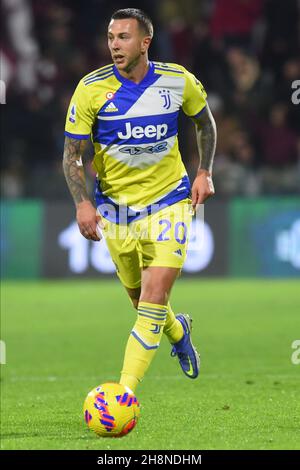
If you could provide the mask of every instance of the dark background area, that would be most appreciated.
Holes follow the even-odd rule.
[[[214,179],[217,197],[300,194],[300,105],[292,102],[293,82],[300,79],[299,28],[299,2],[295,0],[159,0],[133,2],[94,0],[83,1],[51,0],[1,0],[1,77],[7,88],[6,105],[1,106],[1,195],[5,198],[39,198],[70,201],[61,166],[63,149],[65,115],[70,98],[79,80],[90,71],[111,62],[106,39],[107,26],[111,15],[116,9],[130,6],[144,9],[153,19],[155,35],[150,50],[150,59],[178,63],[192,71],[203,83],[208,93],[208,100],[216,120],[218,129],[218,142],[214,168]],[[182,156],[189,174],[192,179],[199,164],[193,125],[185,116],[181,116],[179,137]],[[89,164],[92,157],[91,145],[86,154],[88,181],[92,189],[93,174]]]

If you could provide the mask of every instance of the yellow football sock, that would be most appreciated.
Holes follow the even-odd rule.
[[[128,340],[121,375],[120,383],[129,387],[134,392],[137,385],[143,378],[159,346],[163,331],[167,315],[167,306],[144,302],[139,302],[138,309],[138,316],[136,322]]]
[[[122,373],[120,381],[120,384],[125,385],[130,388],[132,392],[135,392],[135,390],[139,382],[139,379],[133,376],[132,376]]]
[[[172,344],[176,343],[182,339],[184,333],[182,324],[181,324],[179,320],[177,320],[171,307],[170,303],[168,303],[168,309],[167,318],[163,332],[164,332],[171,344]]]

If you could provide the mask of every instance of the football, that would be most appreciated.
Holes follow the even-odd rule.
[[[89,392],[85,400],[83,409],[85,421],[88,427],[94,431],[98,436],[105,437],[123,437],[133,430],[137,423],[140,412],[140,406],[133,392],[127,387],[114,382],[100,385]]]

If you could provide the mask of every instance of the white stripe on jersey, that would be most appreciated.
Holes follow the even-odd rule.
[[[162,75],[154,84],[150,85],[125,114],[112,116],[111,115],[103,116],[96,116],[100,120],[115,120],[126,119],[155,115],[170,114],[178,111],[182,104],[185,81],[184,77]],[[170,92],[170,106],[166,110],[164,106],[165,102],[159,92],[163,88],[168,92]]]
[[[152,144],[140,144],[137,146],[130,145],[126,147],[126,144],[122,145],[113,145],[106,149],[106,153],[115,159],[125,164],[129,167],[134,168],[145,169],[161,161],[166,155],[170,154],[171,150],[174,146],[175,142],[177,136],[173,136],[165,140]],[[152,153],[150,148],[156,145],[160,145],[165,142],[166,143],[166,147],[163,151]],[[132,155],[121,150],[131,147],[132,151],[136,150],[136,154]]]

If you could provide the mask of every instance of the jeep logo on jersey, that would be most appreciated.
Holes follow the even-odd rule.
[[[138,126],[131,127],[131,123],[127,122],[125,125],[125,132],[118,132],[118,137],[123,140],[128,139],[132,137],[136,139],[140,139],[144,137],[151,138],[156,137],[156,140],[160,140],[162,138],[167,134],[168,128],[167,124],[149,125],[144,127]]]

